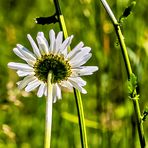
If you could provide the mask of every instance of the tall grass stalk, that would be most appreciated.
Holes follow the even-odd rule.
[[[84,115],[82,101],[80,92],[78,90],[74,89],[74,94],[76,102],[77,109],[79,122],[80,133],[82,146],[84,148],[88,148],[87,138],[86,129]],[[64,38],[67,38],[68,36],[67,30],[65,22],[64,17],[61,12],[58,0],[54,0],[54,4],[56,9],[56,13],[58,18],[58,23],[59,21],[60,28],[63,32],[64,36]]]
[[[116,34],[118,38],[122,53],[124,61],[126,68],[127,73],[128,75],[128,79],[130,79],[130,77],[132,74],[132,70],[128,55],[123,35],[121,31],[120,25],[117,20],[108,4],[106,1],[107,0],[100,0],[102,3],[110,18],[114,26],[116,33]],[[143,126],[142,116],[141,115],[138,99],[132,99],[134,107],[136,120],[137,124],[138,131],[140,143],[141,144],[141,148],[144,148],[146,146],[145,141]]]
[[[46,107],[46,114],[45,129],[45,139],[44,148],[50,148],[51,139],[51,135],[52,119],[52,103],[53,105],[52,96],[52,82],[51,84],[52,77],[52,73],[49,72],[47,82],[47,92]]]

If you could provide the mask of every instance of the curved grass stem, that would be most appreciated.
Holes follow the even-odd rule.
[[[88,148],[87,139],[86,128],[84,115],[82,101],[80,92],[78,90],[74,89],[74,93],[77,107],[78,116],[79,122],[80,132],[82,144],[82,148]]]
[[[119,42],[121,48],[124,61],[125,64],[128,77],[129,80],[132,73],[132,70],[128,55],[126,47],[124,40],[123,34],[122,34],[120,26],[117,20],[109,6],[107,2],[105,1],[107,0],[101,0],[101,1],[111,20],[114,26]],[[141,148],[144,148],[146,146],[145,141],[143,126],[142,118],[140,110],[139,103],[137,99],[132,99],[133,101],[134,108],[136,119],[138,131],[140,143],[141,144]]]
[[[53,105],[52,98],[52,82],[51,84],[52,77],[52,73],[49,72],[48,76],[47,85],[47,93],[46,108],[46,115],[45,130],[45,141],[44,148],[50,148],[51,138],[51,134],[52,120],[52,103]]]
[[[74,89],[74,94],[76,102],[78,115],[79,122],[80,132],[82,147],[83,148],[88,148],[87,138],[86,129],[84,115],[82,101],[80,92],[78,90]],[[61,12],[58,0],[54,0],[54,4],[56,9],[56,12],[58,19],[60,27],[60,28],[63,32],[64,36],[65,39],[66,37],[67,39],[68,35],[65,22],[64,17]],[[70,51],[70,48],[69,49]]]

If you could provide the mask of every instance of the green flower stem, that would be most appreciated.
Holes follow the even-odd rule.
[[[84,148],[88,148],[87,139],[86,129],[84,115],[82,101],[80,92],[78,90],[74,89],[74,94],[77,107],[78,115],[79,122],[80,132],[82,147]],[[54,0],[54,4],[56,9],[56,14],[57,14],[60,27],[64,34],[64,38],[67,38],[68,36],[68,35],[65,22],[64,17],[61,12],[58,0]],[[69,49],[70,51],[70,48]]]
[[[52,73],[49,72],[48,76],[47,85],[47,93],[46,108],[46,115],[45,130],[45,143],[44,148],[50,148],[51,138],[51,133],[52,119],[52,103],[53,105],[52,98],[52,82],[51,84],[52,77]]]
[[[83,108],[81,96],[80,92],[78,90],[74,89],[74,93],[77,107],[78,112],[79,124],[81,136],[82,146],[82,148],[88,148],[87,139],[86,128],[84,116]]]
[[[121,30],[120,25],[114,15],[107,2],[105,1],[107,0],[101,0],[101,1],[109,16],[113,24],[119,41],[122,52],[123,57],[127,72],[128,76],[128,80],[129,79],[131,74],[132,74],[132,70],[129,59],[126,47],[124,40],[123,34],[122,34]],[[132,98],[135,112],[135,114],[137,122],[138,131],[140,143],[141,144],[141,148],[144,148],[146,146],[145,141],[143,126],[142,118],[140,110],[139,103],[137,99],[133,99]]]

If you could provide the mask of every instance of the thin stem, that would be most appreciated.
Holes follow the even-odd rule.
[[[64,17],[62,14],[59,4],[58,0],[54,0],[54,4],[56,9],[56,13],[57,15],[60,28],[63,32],[64,34],[64,38],[67,38],[68,36],[68,35],[65,22]]]
[[[74,89],[74,94],[77,107],[78,115],[79,122],[80,132],[82,147],[83,148],[88,148],[87,139],[86,129],[85,122],[84,114],[83,109],[82,101],[80,92],[78,90]],[[65,22],[64,17],[61,12],[58,0],[54,0],[54,4],[56,9],[56,13],[59,21],[60,29],[62,30],[64,34],[64,38],[67,38],[68,36],[67,30]]]
[[[120,45],[122,52],[123,57],[124,59],[125,65],[127,70],[128,78],[130,78],[130,76],[132,73],[132,71],[128,55],[126,47],[124,40],[124,38],[122,34],[121,29],[118,22],[113,13],[111,9],[106,1],[107,0],[101,0],[102,3],[110,18],[115,28],[116,34],[117,34]]]
[[[126,68],[127,73],[128,77],[129,80],[131,73],[132,75],[132,70],[130,62],[127,51],[126,46],[124,40],[123,34],[122,34],[120,26],[112,11],[109,6],[107,2],[105,1],[107,0],[101,0],[102,3],[110,18],[113,24],[119,41],[122,52],[123,57]],[[146,146],[145,141],[143,126],[142,118],[140,110],[139,103],[137,99],[133,99],[133,102],[135,113],[137,124],[138,131],[140,143],[141,144],[141,148],[144,148]]]
[[[52,73],[49,72],[48,76],[47,85],[47,93],[46,108],[46,116],[45,131],[45,143],[44,148],[50,148],[51,138],[51,134],[52,120],[52,103],[53,105],[52,98],[52,82],[51,84],[52,77]]]
[[[77,108],[78,113],[79,123],[80,131],[82,144],[82,148],[88,148],[87,139],[86,129],[85,126],[86,128],[85,122],[83,108],[81,96],[80,92],[75,89],[74,88],[74,92]]]

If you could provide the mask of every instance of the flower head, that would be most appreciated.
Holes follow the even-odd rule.
[[[49,35],[50,41],[50,45],[49,45],[47,40],[44,36],[44,32],[38,32],[37,37],[37,45],[35,42],[29,34],[27,36],[30,43],[33,49],[33,53],[23,46],[19,44],[17,44],[16,48],[13,49],[14,53],[19,57],[25,61],[27,63],[21,63],[11,62],[7,64],[9,68],[17,70],[17,72],[18,76],[23,77],[24,77],[21,81],[17,82],[19,90],[25,88],[25,91],[29,92],[33,90],[38,87],[37,95],[38,97],[42,97],[43,95],[47,96],[47,77],[49,72],[51,72],[53,77],[52,81],[53,89],[53,102],[56,102],[57,99],[61,99],[61,88],[66,88],[70,90],[72,90],[73,87],[77,89],[84,94],[88,92],[82,87],[86,85],[86,81],[85,81],[79,76],[89,75],[98,70],[98,66],[82,66],[91,58],[92,54],[90,53],[91,49],[90,47],[84,47],[84,46],[83,42],[81,42],[77,45],[69,52],[68,53],[68,48],[70,45],[73,38],[73,35],[67,38],[63,41],[63,32],[59,32],[56,37],[54,30],[50,30]]]

